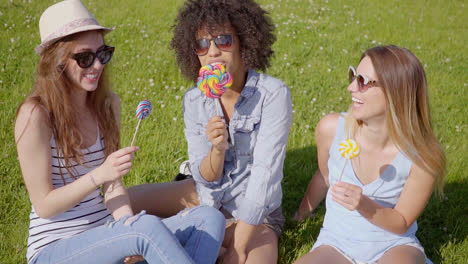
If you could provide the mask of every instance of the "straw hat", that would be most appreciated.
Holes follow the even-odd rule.
[[[41,44],[36,47],[35,50],[37,54],[41,55],[44,50],[52,44],[64,37],[80,32],[95,30],[104,30],[105,33],[109,32],[115,28],[107,28],[100,25],[92,14],[80,0],[66,0],[51,6],[44,11],[39,21],[39,27],[41,38]]]

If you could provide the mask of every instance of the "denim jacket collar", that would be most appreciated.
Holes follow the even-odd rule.
[[[248,71],[248,73],[245,85],[241,93],[241,96],[247,98],[251,97],[255,92],[258,80],[259,80],[259,73],[258,73],[254,70],[252,69]]]

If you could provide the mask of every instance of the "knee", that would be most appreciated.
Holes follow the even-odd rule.
[[[226,223],[225,217],[224,216],[219,210],[209,206],[200,206],[193,210],[195,210],[199,211],[196,213],[203,217],[203,219],[207,220],[214,224],[219,224],[225,227]]]
[[[131,221],[127,221],[123,223],[126,225],[130,227],[135,233],[138,233],[144,235],[148,235],[157,234],[162,231],[160,230],[166,228],[164,224],[158,217],[151,215],[141,214],[143,215],[136,215],[136,218]]]
[[[226,222],[224,215],[219,211],[219,210],[209,206],[201,206],[194,208],[191,212],[196,219],[200,219],[201,223],[199,223],[205,225],[205,230],[208,229],[213,231],[214,232],[222,234],[224,237],[224,233]]]

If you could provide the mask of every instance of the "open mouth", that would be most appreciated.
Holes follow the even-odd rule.
[[[354,97],[352,97],[352,102],[360,104],[361,104],[365,103],[363,101],[358,99]]]
[[[86,73],[84,77],[89,81],[94,82],[98,80],[100,75],[98,74],[100,73],[88,73],[87,75]]]

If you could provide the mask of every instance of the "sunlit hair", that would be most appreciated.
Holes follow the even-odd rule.
[[[217,34],[219,29],[228,26],[232,26],[239,39],[241,55],[245,69],[249,69],[266,70],[270,65],[269,60],[273,53],[272,46],[276,39],[273,33],[275,27],[268,15],[258,4],[251,0],[234,0],[230,1],[222,0],[187,0],[184,5],[180,10],[175,22],[173,38],[171,42],[171,47],[175,50],[177,62],[182,72],[189,80],[196,81],[201,66],[198,57],[195,52],[195,47],[196,35],[199,30],[205,29],[211,34]]]
[[[57,152],[63,155],[65,164],[67,171],[72,177],[76,178],[76,173],[68,169],[71,161],[83,164],[83,154],[81,150],[83,142],[83,136],[79,130],[77,122],[80,119],[74,106],[71,92],[74,88],[72,83],[66,75],[64,71],[67,66],[66,62],[77,63],[69,59],[71,53],[76,44],[76,39],[81,35],[79,33],[67,37],[54,44],[42,54],[36,67],[36,71],[35,82],[32,91],[18,108],[17,115],[22,105],[26,102],[31,102],[35,105],[32,111],[40,105],[48,111],[50,123],[57,147]],[[99,80],[97,90],[88,93],[87,101],[88,105],[97,118],[100,131],[100,139],[104,141],[105,147],[105,157],[119,148],[120,138],[118,126],[111,106],[112,96],[108,80],[106,76],[106,66],[103,71]]]
[[[405,48],[390,45],[373,47],[364,52],[361,58],[369,57],[372,62],[380,86],[383,90],[386,101],[386,120],[390,136],[400,150],[417,165],[422,168],[436,179],[436,190],[439,195],[443,195],[446,159],[442,148],[434,134],[431,122],[427,86],[425,72],[420,62],[415,55]],[[354,120],[351,107],[347,116],[347,127],[352,137],[357,129],[362,124],[362,120]]]

